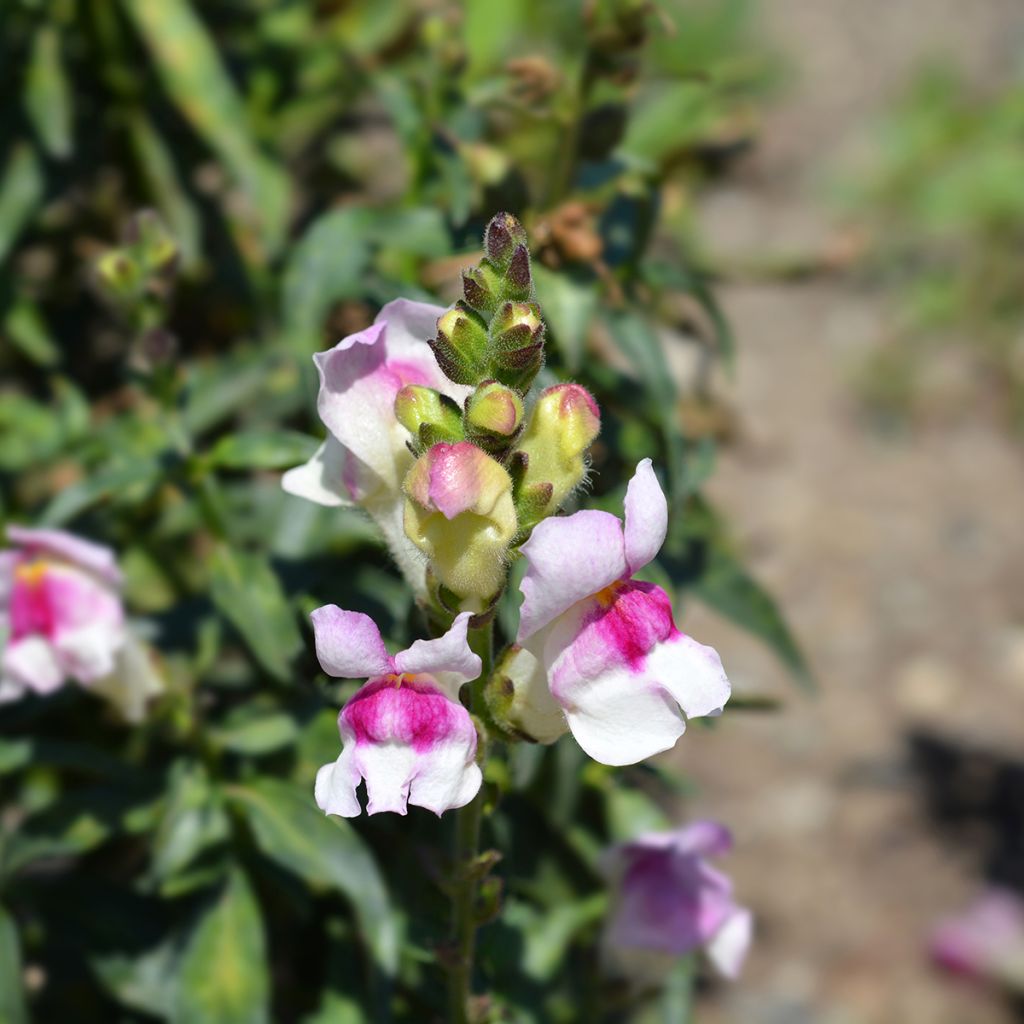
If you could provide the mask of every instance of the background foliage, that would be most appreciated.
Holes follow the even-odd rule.
[[[535,243],[539,296],[549,323],[548,375],[582,381],[606,410],[588,502],[615,510],[637,459],[652,454],[668,476],[674,530],[654,575],[682,599],[695,595],[765,639],[805,682],[803,660],[771,600],[745,572],[701,487],[714,465],[715,436],[692,411],[708,407],[707,366],[734,358],[734,343],[695,251],[691,213],[704,177],[724,173],[751,133],[753,99],[772,79],[772,63],[749,43],[745,3],[481,3],[129,0],[19,0],[0,11],[0,76],[8,101],[0,121],[0,499],[5,520],[66,527],[117,547],[125,564],[129,606],[159,651],[170,688],[142,729],[127,729],[78,688],[0,709],[0,1020],[339,1021],[431,1020],[441,1011],[448,822],[418,814],[353,823],[320,815],[311,798],[315,768],[337,755],[336,711],[353,685],[325,680],[313,658],[305,613],[325,601],[372,613],[398,645],[424,628],[368,523],[355,512],[325,510],[282,494],[278,476],[316,448],[314,352],[367,323],[379,305],[398,295],[448,301],[490,215],[505,208],[523,219]],[[635,994],[596,975],[596,938],[606,899],[595,865],[603,845],[659,823],[687,785],[655,764],[612,773],[564,742],[551,749],[521,746],[492,761],[487,841],[505,852],[484,886],[493,920],[481,933],[481,970],[497,1011],[514,1021],[624,1020]],[[669,368],[665,344],[693,347],[699,369],[682,392]],[[687,1000],[689,965],[665,994],[661,1014]],[[507,637],[516,614],[509,604],[500,618]],[[169,261],[161,221],[178,249]]]

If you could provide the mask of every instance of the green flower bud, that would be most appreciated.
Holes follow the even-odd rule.
[[[459,302],[438,320],[438,337],[429,342],[440,367],[447,377],[455,383],[475,386],[486,374],[488,339],[488,329],[482,317],[463,302]]]
[[[122,248],[115,248],[104,253],[96,260],[95,267],[98,280],[111,297],[120,302],[127,303],[132,301],[139,295],[144,279],[142,271],[138,263],[129,252]]]
[[[398,420],[414,437],[414,448],[421,450],[441,441],[455,442],[463,439],[462,414],[456,402],[432,389],[418,385],[406,385],[397,394],[395,400],[395,415]]]
[[[484,244],[487,257],[500,272],[504,273],[508,268],[517,249],[521,247],[528,252],[528,240],[525,229],[515,217],[507,213],[499,213],[489,222],[485,231]]]
[[[495,378],[525,394],[543,364],[544,326],[537,303],[515,302],[506,302],[496,314],[491,324],[491,365]]]
[[[515,391],[495,381],[484,381],[467,401],[465,420],[468,436],[487,450],[495,452],[508,447],[511,440],[519,431],[523,422],[524,410],[522,399]]]
[[[147,272],[161,275],[172,273],[176,266],[180,250],[175,240],[155,211],[143,210],[133,216],[125,233],[125,240],[132,247],[140,262]]]

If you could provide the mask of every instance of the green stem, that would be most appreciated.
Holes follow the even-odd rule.
[[[452,890],[452,933],[453,953],[449,976],[448,1001],[449,1005],[448,1024],[470,1024],[469,1014],[477,922],[476,914],[477,878],[474,863],[478,856],[483,803],[482,787],[472,801],[456,812],[455,854]],[[483,707],[482,691],[491,670],[493,657],[493,622],[479,629],[470,630],[469,645],[481,657],[482,669],[479,678],[471,684],[468,704],[470,712]]]

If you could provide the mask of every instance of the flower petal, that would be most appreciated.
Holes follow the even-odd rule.
[[[718,654],[712,647],[701,644],[685,634],[678,633],[657,646],[647,655],[645,671],[671,694],[689,718],[718,715],[730,697],[731,688]]]
[[[358,816],[362,811],[355,791],[362,777],[353,762],[355,751],[353,747],[344,749],[335,762],[325,764],[318,770],[315,782],[314,793],[316,803],[325,814],[332,814],[344,817]]]
[[[351,506],[353,502],[345,482],[346,450],[331,434],[327,438],[308,462],[285,472],[281,479],[282,488],[288,493],[328,507],[338,507]]]
[[[624,575],[626,567],[621,524],[616,517],[602,511],[584,510],[567,517],[546,519],[535,527],[529,541],[520,548],[527,559],[528,567],[520,587],[524,598],[520,611],[520,623],[517,642],[522,643],[584,598],[597,593]]]
[[[22,698],[26,692],[26,687],[19,682],[11,678],[0,676],[0,705],[16,701]]]
[[[469,620],[472,616],[468,611],[457,616],[448,632],[438,639],[428,640],[416,640],[408,649],[397,654],[393,661],[398,672],[411,674],[424,673],[436,674],[443,673],[447,678],[442,681],[454,687],[454,691],[448,695],[457,700],[458,690],[462,683],[476,679],[482,670],[481,658],[470,649],[467,640]]]
[[[547,674],[540,659],[529,649],[514,645],[506,651],[496,669],[496,673],[505,678],[511,689],[511,700],[504,714],[511,726],[531,739],[542,744],[551,744],[569,729],[562,709],[552,696],[547,683]],[[534,637],[535,642],[539,644],[540,638]]]
[[[112,628],[102,623],[58,631],[52,639],[52,645],[63,671],[80,683],[92,684],[115,671],[117,656],[124,642],[125,636],[122,626]]]
[[[18,684],[37,693],[48,694],[59,688],[65,682],[65,674],[50,643],[41,636],[32,635],[16,641],[9,642],[3,652],[2,667],[3,675]]]
[[[114,587],[122,583],[122,575],[116,563],[116,556],[111,549],[60,530],[48,529],[36,529],[11,525],[7,529],[7,536],[10,542],[20,547],[29,555],[49,555],[92,572]]]
[[[323,669],[328,675],[339,678],[364,678],[387,674],[394,670],[394,661],[388,654],[378,629],[372,618],[362,613],[343,610],[335,605],[325,605],[311,612],[317,657]]]
[[[627,488],[624,504],[625,519],[624,534],[625,558],[631,575],[653,560],[661,549],[667,533],[668,521],[668,508],[665,496],[654,473],[651,460],[647,458],[641,461]]]
[[[407,582],[417,597],[425,597],[427,592],[426,581],[427,558],[409,538],[404,527],[404,500],[401,495],[387,494],[383,497],[365,502],[362,506],[381,532],[390,554]]]
[[[738,977],[752,940],[753,932],[753,915],[747,908],[735,907],[732,913],[712,938],[705,946],[706,952],[713,965],[725,977],[731,979]]]
[[[124,720],[129,723],[138,724],[144,720],[148,701],[165,690],[163,678],[156,672],[150,652],[132,633],[128,632],[123,645],[117,653],[117,658],[112,672],[87,684],[89,691],[102,697],[114,705]]]

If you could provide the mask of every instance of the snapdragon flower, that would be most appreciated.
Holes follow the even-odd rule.
[[[606,927],[605,944],[611,954],[621,956],[636,952],[659,953],[677,957],[702,949],[719,972],[730,979],[738,975],[751,942],[753,919],[749,910],[734,903],[731,881],[707,862],[707,858],[727,853],[733,844],[729,830],[715,821],[700,821],[671,832],[647,834],[609,850],[602,865],[614,888],[613,910]]]
[[[648,458],[640,462],[625,495],[625,526],[613,514],[585,509],[565,518],[549,518],[539,523],[521,549],[529,564],[521,585],[523,598],[517,643],[536,658],[538,670],[527,683],[532,689],[531,708],[550,719],[552,702],[560,708],[577,742],[593,759],[609,765],[629,765],[671,747],[685,730],[687,718],[719,714],[729,698],[730,687],[717,652],[681,632],[675,627],[670,598],[660,586],[634,580],[633,575],[655,558],[667,534],[668,506]],[[539,691],[546,680],[550,701]]]
[[[930,940],[930,951],[935,963],[952,973],[979,981],[994,981],[1018,992],[1024,992],[1024,897],[1010,889],[994,886],[983,892],[963,913],[943,919],[935,929]]]
[[[407,443],[412,436],[395,416],[395,398],[405,385],[429,387],[461,403],[472,389],[454,384],[442,373],[427,342],[437,334],[436,323],[444,308],[398,298],[382,308],[371,327],[343,339],[331,349],[313,356],[320,376],[318,412],[328,431],[327,438],[309,462],[286,472],[281,480],[285,491],[332,508],[356,504],[368,513],[380,529],[399,568],[418,596],[425,594],[425,559],[404,534],[402,483],[414,460]]]
[[[49,695],[71,679],[111,701],[128,721],[141,720],[147,699],[164,688],[143,649],[126,624],[120,589],[122,578],[112,550],[63,531],[11,526],[6,534],[15,547],[0,553],[0,632],[6,633],[0,670],[0,702],[16,700],[30,692]]]
[[[356,788],[365,779],[368,815],[388,811],[405,815],[409,803],[429,809],[438,815],[471,802],[481,786],[482,774],[476,762],[477,734],[473,720],[458,698],[461,685],[480,676],[481,660],[466,643],[470,613],[460,613],[447,633],[437,640],[419,640],[395,656],[388,655],[379,631],[370,616],[328,605],[312,612],[317,656],[324,671],[333,677],[369,679],[340,711],[338,722],[343,749],[336,761],[320,767],[315,784],[315,801],[325,813],[349,817],[361,814]]]

